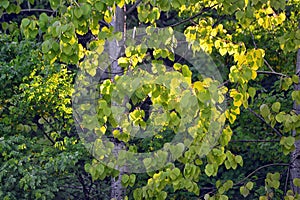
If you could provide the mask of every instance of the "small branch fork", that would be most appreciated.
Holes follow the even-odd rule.
[[[174,27],[180,25],[184,23],[189,22],[195,18],[201,15],[205,12],[209,11],[211,9],[217,5],[212,5],[214,6],[204,8],[198,13],[188,18],[178,22],[170,25],[166,27]]]
[[[290,77],[288,75],[280,73],[273,71],[257,71],[258,74],[264,74],[275,75],[283,77]]]
[[[263,117],[250,108],[247,109],[252,113],[263,122],[275,132],[278,136],[282,137],[283,136],[281,132],[275,128],[273,127],[268,123],[267,123]]]
[[[270,164],[267,164],[260,167],[256,169],[252,172],[249,174],[243,179],[234,185],[239,185],[243,183],[244,181],[248,179],[257,172],[262,169],[267,167],[276,166],[289,166],[289,164],[287,163],[274,163]]]

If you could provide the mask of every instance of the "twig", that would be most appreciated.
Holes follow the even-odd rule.
[[[22,12],[43,12],[54,13],[55,11],[48,9],[44,9],[32,8],[30,9],[23,9],[19,11]],[[4,12],[3,15],[6,15],[10,13]]]
[[[286,194],[287,190],[288,181],[289,179],[290,167],[288,167],[287,172],[285,184],[284,190],[284,194]]]
[[[253,44],[255,48],[256,50],[257,48],[257,44],[256,44],[254,36],[252,32],[250,31],[251,36],[252,38]]]
[[[289,77],[286,75],[278,72],[272,71],[257,71],[258,74],[265,74],[276,75],[284,77]]]
[[[219,85],[218,84],[218,88],[220,88],[226,85],[231,81],[227,80],[226,81],[222,83]]]
[[[260,167],[256,169],[248,175],[243,179],[237,183],[233,185],[238,185],[242,183],[258,171],[264,168],[272,166],[289,166],[289,164],[285,163],[271,163],[273,164],[268,164]]]
[[[131,7],[126,11],[126,15],[127,15],[134,11],[137,6],[142,2],[141,0],[137,0],[132,7]]]
[[[252,143],[263,142],[278,142],[281,140],[232,140],[229,142],[236,143],[241,143],[239,142],[243,143],[247,143],[247,142],[251,143],[254,142]]]
[[[262,121],[274,131],[278,136],[282,137],[282,133],[278,130],[273,127],[268,123],[267,123],[263,117],[254,111],[250,108],[247,109],[252,113],[258,118]]]
[[[253,44],[256,50],[258,48],[256,43],[255,40],[254,36],[252,32],[250,32],[252,38]],[[264,57],[264,62],[272,72],[275,72],[271,66]]]
[[[213,6],[205,8],[204,8],[198,13],[188,18],[176,23],[172,24],[166,27],[174,27],[184,23],[188,22],[193,19],[201,15],[205,12],[208,11],[216,5],[213,5]]]
[[[195,26],[198,25],[195,21],[191,19],[192,20],[188,20]]]
[[[275,72],[271,66],[265,58],[264,57],[264,62],[272,72]]]
[[[38,123],[37,124],[38,129],[44,134],[44,136],[52,143],[50,144],[55,145],[55,141],[44,131],[42,125]]]

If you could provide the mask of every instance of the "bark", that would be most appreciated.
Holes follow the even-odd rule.
[[[109,53],[111,60],[110,73],[110,77],[112,81],[114,77],[114,76],[122,73],[122,70],[118,64],[117,60],[121,55],[123,47],[122,41],[118,41],[114,40],[110,42],[109,43]],[[112,177],[111,182],[111,199],[117,200],[121,200],[124,199],[125,193],[125,189],[121,184],[122,175],[124,174],[124,167],[120,167],[116,166],[116,167],[119,171],[119,173],[118,177]],[[125,16],[124,12],[121,8],[117,7],[115,13],[113,21],[111,22],[111,26],[113,26],[115,31],[118,32],[123,32],[124,34],[125,24]],[[125,149],[125,147],[124,143],[120,142],[115,139],[113,142],[114,142],[114,148],[113,153],[116,158],[118,154],[118,153],[121,149]]]
[[[292,151],[291,158],[290,173],[291,183],[291,187],[294,193],[296,193],[300,194],[300,188],[295,186],[293,183],[293,179],[296,178],[300,178],[300,140],[296,140],[295,145],[295,149],[293,153]],[[297,53],[296,68],[296,73],[300,79],[300,50],[299,48]],[[300,105],[296,104],[296,102],[294,102],[293,108],[297,115],[299,115],[300,113]],[[295,83],[294,89],[295,91],[300,90],[300,83],[296,84]],[[293,136],[296,136],[296,130],[293,131]],[[300,30],[300,23],[299,21],[299,27],[298,27]]]

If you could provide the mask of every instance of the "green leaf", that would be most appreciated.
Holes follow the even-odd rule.
[[[89,16],[91,11],[91,7],[90,4],[86,3],[83,3],[81,8],[82,10],[82,14],[86,16]]]
[[[55,10],[59,7],[60,3],[60,0],[49,0],[51,8],[54,10]]]
[[[104,3],[100,1],[96,2],[94,6],[95,6],[95,8],[99,11],[103,11],[104,9]]]
[[[182,66],[180,63],[175,63],[173,66],[174,69],[178,71],[181,70]]]
[[[252,87],[249,87],[248,92],[251,98],[255,98],[254,97],[256,93],[256,89]]]
[[[281,107],[281,106],[280,102],[277,102],[273,103],[273,104],[271,108],[274,112],[279,112]]]
[[[244,14],[244,12],[240,10],[235,13],[237,14],[235,14],[237,19],[239,20],[243,18]]]
[[[298,91],[293,91],[292,94],[292,98],[295,102],[296,101],[297,104],[300,105],[300,91],[296,90]]]
[[[181,156],[184,150],[184,148],[185,148],[183,143],[178,143],[178,144],[174,146],[175,145],[170,146],[170,149],[173,159],[176,159]]]
[[[122,180],[121,181],[122,185],[127,186],[125,185],[129,185],[127,183],[129,180],[129,176],[127,174],[123,174],[122,176]]]
[[[21,26],[23,29],[27,27],[28,25],[29,27],[30,21],[28,18],[24,18],[23,20],[22,18]]]
[[[266,104],[262,104],[260,107],[260,111],[262,116],[265,118],[267,118],[270,113],[270,109],[269,108]]]
[[[249,182],[246,184],[246,188],[249,190],[252,190],[253,186],[253,182],[249,181],[251,182]]]
[[[295,75],[293,75],[292,78],[293,83],[298,84],[299,82],[299,76]]]
[[[238,156],[235,156],[235,161],[239,164],[241,165],[239,166],[243,166],[243,160],[241,156],[240,155],[236,155]]]
[[[79,19],[82,15],[83,13],[82,9],[79,7],[78,9],[78,7],[74,9],[74,13],[75,17]]]
[[[187,65],[183,65],[182,68],[182,73],[184,77],[191,77],[192,75],[192,73]]]
[[[151,166],[151,162],[152,162],[151,158],[145,158],[143,161],[144,164],[146,168],[149,168]]]
[[[290,136],[286,138],[285,139],[285,144],[289,146],[293,146],[295,142],[295,138],[291,136]]]
[[[298,187],[300,187],[300,178],[294,178],[293,180],[293,184]]]
[[[286,120],[286,116],[284,112],[282,112],[278,113],[275,117],[276,121],[280,123],[281,123]]]
[[[170,174],[170,178],[173,180],[176,180],[180,175],[180,170],[178,168],[174,168],[171,172]]]
[[[249,191],[245,186],[241,186],[240,189],[240,193],[245,197],[247,197],[249,195]]]
[[[226,181],[223,185],[224,189],[227,191],[233,187],[233,181],[231,180]]]
[[[3,0],[0,2],[0,6],[1,6],[5,9],[7,9],[10,3],[8,0]]]
[[[288,90],[289,88],[293,83],[292,79],[289,77],[288,78],[284,78],[283,80],[282,87],[283,90]]]
[[[205,168],[205,171],[206,175],[210,177],[211,176],[214,174],[214,168],[213,164],[207,164]]]
[[[142,200],[143,195],[142,197],[143,192],[141,188],[138,188],[134,190],[133,195],[134,199],[137,200]]]
[[[133,187],[135,182],[136,178],[135,174],[131,174],[129,177],[130,181],[129,179],[129,184],[132,188]]]

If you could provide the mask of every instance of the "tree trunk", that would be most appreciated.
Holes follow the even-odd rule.
[[[300,178],[300,140],[296,140],[295,145],[295,149],[291,156],[290,174],[291,182],[291,187],[294,193],[296,193],[300,194],[300,188],[295,186],[293,183],[293,179],[296,178]],[[297,53],[296,68],[296,73],[300,80],[300,50],[299,48]],[[300,113],[300,105],[296,104],[296,102],[294,102],[293,108],[295,111],[298,116]],[[300,90],[300,83],[296,84],[295,83],[294,89],[295,91]],[[293,131],[293,135],[295,138],[296,134],[296,130]],[[298,27],[300,30],[300,23],[299,21],[299,27]]]
[[[115,40],[109,42],[109,54],[111,59],[110,74],[110,78],[113,79],[115,75],[123,73],[122,72],[122,70],[120,66],[118,66],[118,58],[121,56],[123,43],[119,41],[119,42]],[[125,191],[125,189],[121,184],[122,175],[124,174],[124,169],[125,168],[116,166],[115,168],[119,169],[119,173],[118,177],[112,177],[111,182],[111,199],[117,200],[121,200],[124,199]],[[119,32],[123,32],[124,34],[125,24],[125,16],[124,12],[121,8],[117,7],[115,11],[114,18],[110,25],[114,27],[114,31]],[[125,148],[125,145],[121,142],[120,142],[115,139],[113,142],[114,142],[114,148],[113,152],[115,157],[117,157],[120,150]]]

